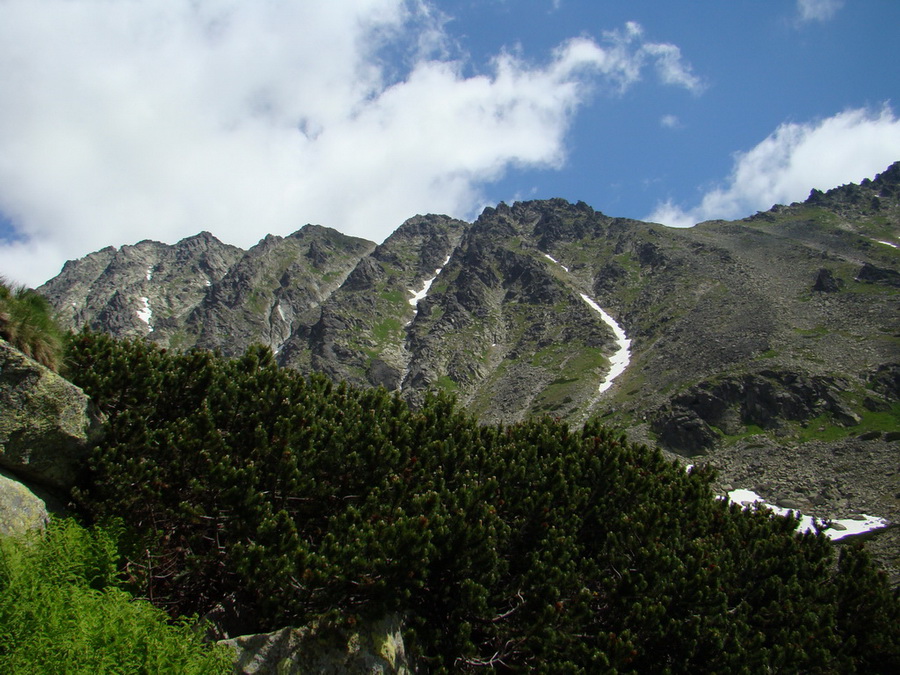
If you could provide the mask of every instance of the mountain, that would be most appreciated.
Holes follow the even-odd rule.
[[[748,486],[768,498],[824,517],[865,511],[896,521],[900,514],[900,477],[896,465],[900,416],[900,162],[871,180],[810,194],[809,199],[736,221],[711,221],[686,229],[606,216],[587,205],[554,199],[488,207],[473,224],[434,215],[412,217],[380,245],[309,224],[288,237],[267,236],[247,252],[225,244],[206,232],[171,245],[147,241],[119,249],[107,248],[66,264],[61,273],[38,290],[50,300],[67,326],[142,337],[172,348],[204,347],[235,356],[256,341],[272,347],[281,365],[365,386],[385,386],[417,404],[430,389],[451,392],[483,421],[515,422],[533,414],[548,414],[579,424],[595,416],[626,430],[632,440],[657,443],[670,452],[719,467],[722,490]],[[624,371],[609,383],[610,363],[628,358]],[[891,565],[900,568],[895,546]]]

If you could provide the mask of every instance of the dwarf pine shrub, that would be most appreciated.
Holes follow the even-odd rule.
[[[122,514],[131,529],[129,584],[177,614],[200,614],[227,598],[241,604],[248,633],[332,619],[354,622],[397,614],[405,617],[405,644],[423,672],[473,672],[488,669],[543,673],[788,673],[900,673],[900,602],[866,556],[848,553],[834,566],[833,545],[821,533],[796,534],[797,520],[749,510],[714,499],[709,471],[686,471],[654,449],[629,443],[622,435],[591,422],[579,431],[546,417],[512,425],[480,425],[444,396],[431,397],[415,410],[382,389],[357,389],[278,367],[269,349],[256,346],[232,361],[207,352],[168,352],[141,340],[118,341],[89,333],[72,338],[67,361],[74,381],[90,395],[108,420],[76,497],[87,514],[99,519]]]

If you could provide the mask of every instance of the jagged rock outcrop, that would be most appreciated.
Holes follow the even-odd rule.
[[[243,636],[219,641],[235,651],[235,673],[250,675],[305,675],[309,673],[321,673],[354,675],[358,673],[377,673],[403,675],[414,672],[407,660],[402,635],[402,623],[398,617],[392,616],[381,620],[362,624],[352,630],[344,628],[317,626],[298,628],[284,628],[273,633]]]
[[[0,467],[21,478],[55,490],[64,491],[70,489],[86,458],[92,436],[97,430],[97,421],[92,413],[89,400],[82,391],[55,373],[30,359],[0,339]]]
[[[240,255],[240,249],[224,244],[206,231],[178,242],[173,246],[146,240],[132,246],[108,247],[79,260],[67,262],[60,274],[39,289],[57,309],[60,321],[67,327],[77,329],[84,327],[109,333],[119,337],[143,336],[163,344],[174,346],[188,346],[193,342],[183,331],[183,325],[189,314],[206,295],[211,284],[221,279]]]
[[[897,201],[900,196],[900,162],[896,162],[872,179],[863,179],[859,185],[851,184],[833,188],[825,192],[813,189],[804,204],[826,208],[849,220],[855,219],[859,216],[896,216],[897,208]]]
[[[220,350],[227,355],[239,355],[252,343],[262,343],[279,353],[295,335],[306,336],[320,317],[322,303],[340,287],[361,258],[374,248],[374,244],[365,240],[344,235],[332,229],[314,225],[308,225],[287,237],[267,236],[240,257],[219,280],[211,284],[207,294],[189,316],[184,329],[189,335],[196,335],[196,346]]]
[[[856,276],[856,280],[867,283],[882,284],[896,287],[900,287],[900,273],[893,269],[881,268],[866,262],[862,267]]]
[[[805,423],[814,418],[827,415],[834,424],[850,427],[860,424],[860,418],[840,398],[840,392],[846,391],[850,384],[828,376],[806,376],[793,372],[761,370],[736,377],[727,377],[712,381],[706,381],[671,399],[665,408],[658,412],[652,426],[663,445],[674,451],[690,456],[709,450],[718,442],[719,436],[712,428],[718,429],[719,433],[733,436],[744,434],[749,426],[770,430],[780,429],[787,422]]]
[[[812,291],[828,293],[836,293],[843,289],[843,282],[835,277],[832,271],[827,268],[821,268],[818,273]]]
[[[288,237],[267,236],[248,251],[222,243],[207,231],[171,245],[148,241],[117,249],[110,247],[65,265],[61,273],[39,289],[56,308],[63,325],[76,331],[84,327],[122,337],[141,336],[167,347],[182,348],[198,346],[237,355],[253,343],[263,343],[277,351],[293,334],[306,332],[318,320],[320,303],[339,287],[358,261],[375,247],[373,243],[323,227],[308,225]]]
[[[415,294],[434,278],[457,246],[467,224],[444,216],[417,216],[405,222],[386,240],[358,262],[341,287],[324,302],[319,319],[306,335],[297,335],[286,345],[281,362],[289,366],[323,372],[337,379],[365,386],[383,386],[391,390],[399,388],[409,360],[406,341],[407,326],[416,316]]]

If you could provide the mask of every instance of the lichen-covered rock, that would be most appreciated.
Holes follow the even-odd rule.
[[[19,476],[56,490],[69,490],[87,454],[90,438],[96,427],[90,411],[90,400],[80,389],[60,376],[29,358],[0,339],[0,466]]]
[[[297,628],[288,627],[268,634],[248,635],[219,641],[235,650],[234,673],[245,675],[304,675],[313,673],[332,674],[407,674],[412,672],[406,656],[401,631],[402,623],[398,616],[390,616],[378,621],[360,625],[354,630],[333,627],[313,626]]]
[[[21,534],[29,530],[42,528],[50,518],[44,501],[23,484],[8,477],[0,474],[0,534],[7,536]]]

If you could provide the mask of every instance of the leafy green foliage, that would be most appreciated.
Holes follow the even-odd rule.
[[[57,370],[62,360],[63,348],[62,332],[54,320],[52,310],[48,301],[36,291],[22,287],[10,286],[0,277],[0,336],[16,348],[35,360],[53,370]]]
[[[256,347],[231,362],[204,352],[168,353],[140,341],[116,342],[104,336],[84,335],[72,339],[69,364],[73,376],[108,416],[105,440],[96,448],[79,501],[95,518],[124,514],[134,529],[126,567],[137,590],[177,613],[204,612],[225,597],[234,598],[255,617],[245,631],[314,620],[353,620],[399,612],[407,618],[409,644],[425,669],[438,672],[507,667],[542,672],[874,672],[897,666],[897,599],[865,558],[854,557],[834,571],[831,544],[820,534],[795,535],[795,520],[740,509],[713,498],[709,473],[689,472],[595,424],[576,432],[548,418],[511,426],[482,426],[456,410],[453,400],[434,396],[416,412],[383,390],[358,390],[277,368],[270,351]],[[866,635],[868,625],[880,625],[877,639]]]
[[[177,673],[201,675],[230,672],[230,655],[225,650],[201,644],[199,635],[188,621],[169,626],[166,614],[144,600],[136,600],[116,586],[117,556],[116,538],[107,529],[86,530],[71,520],[53,521],[46,532],[36,532],[20,539],[0,537],[0,671],[9,675],[123,673]]]

